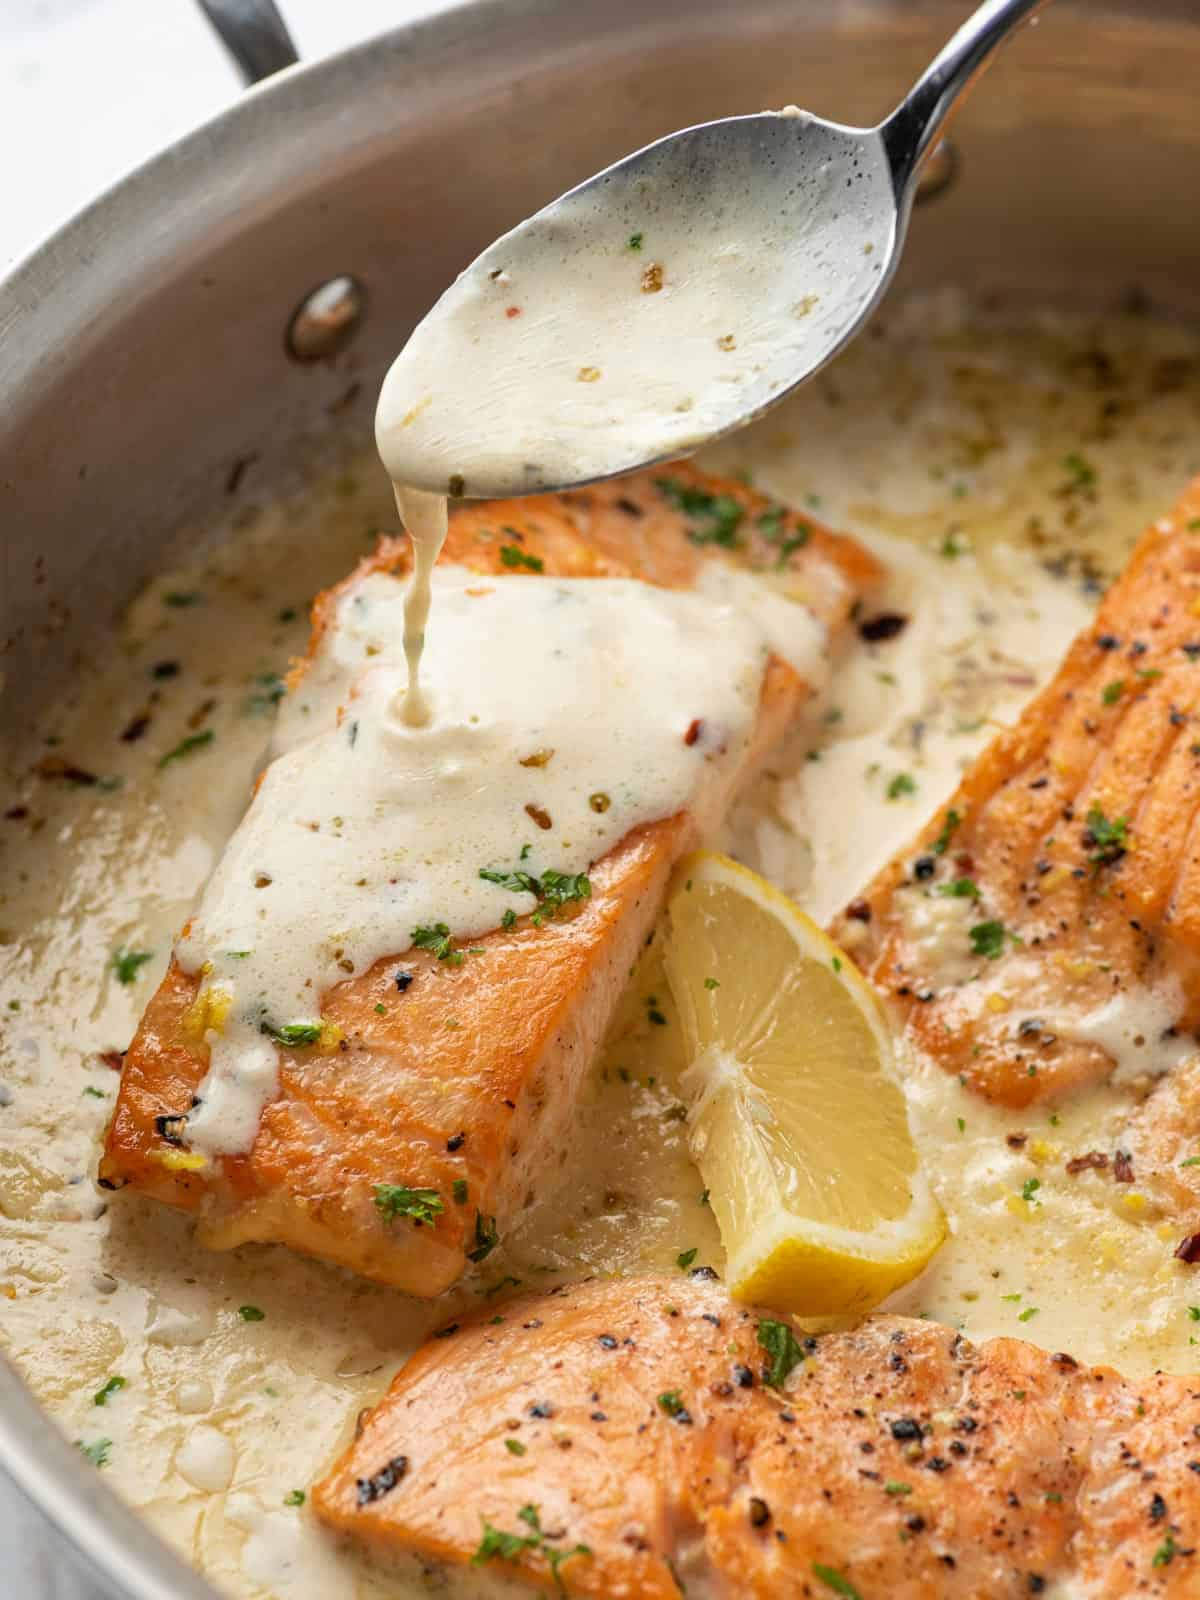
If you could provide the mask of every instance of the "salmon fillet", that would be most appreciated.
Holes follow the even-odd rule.
[[[612,1600],[676,1600],[686,1592],[724,1600],[792,1600],[838,1595],[865,1600],[1018,1600],[1072,1578],[1089,1600],[1200,1593],[1200,1384],[1162,1376],[1139,1385],[1016,1340],[996,1339],[976,1348],[945,1326],[884,1315],[851,1332],[805,1337],[779,1315],[734,1304],[721,1285],[698,1276],[592,1281],[510,1301],[436,1337],[410,1360],[311,1498],[319,1518],[381,1556],[404,1551],[444,1563],[494,1565],[538,1588]]]
[[[479,953],[458,967],[423,949],[401,950],[322,996],[321,1014],[341,1035],[338,1049],[281,1048],[279,1094],[266,1105],[250,1152],[205,1164],[182,1147],[178,1129],[208,1068],[208,1049],[188,1020],[201,980],[173,963],[147,1008],[128,1052],[99,1175],[106,1188],[129,1187],[199,1215],[201,1242],[222,1249],[250,1240],[283,1242],[419,1296],[435,1296],[492,1249],[549,1163],[561,1160],[579,1086],[633,962],[657,915],[673,863],[695,843],[696,820],[685,812],[634,829],[589,870],[592,894],[539,927],[527,916],[470,942]],[[685,588],[735,531],[739,561],[788,568],[813,613],[833,631],[844,621],[878,566],[862,548],[769,505],[747,489],[679,467],[568,497],[461,506],[453,515],[443,560],[489,575],[505,571],[502,549],[515,544],[549,576],[639,576]],[[747,776],[790,724],[808,688],[789,665],[773,656],[765,669],[756,731],[741,770]],[[289,679],[294,694],[315,667],[342,600],[371,574],[407,572],[408,541],[391,538],[344,583],[316,600],[310,651]],[[433,1218],[388,1217],[376,1193],[382,1185],[436,1191],[444,1209]]]
[[[1015,1108],[1069,1092],[1113,1072],[1113,1035],[1126,1035],[1134,1077],[1152,1078],[1194,1049],[1200,1003],[1200,479],[1173,510],[1145,533],[1091,625],[1077,637],[1056,677],[976,761],[949,803],[836,921],[833,931],[897,1010],[912,1041],[935,1062],[987,1097]]]

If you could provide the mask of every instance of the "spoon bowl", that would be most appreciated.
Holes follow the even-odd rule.
[[[902,250],[920,166],[950,108],[997,44],[1043,0],[988,0],[944,49],[899,108],[879,128],[851,128],[793,108],[700,124],[648,145],[571,190],[492,244],[463,272],[417,328],[385,379],[375,426],[380,453],[393,480],[442,495],[504,497],[577,486],[689,453],[755,419],[829,362],[865,323],[886,289]]]

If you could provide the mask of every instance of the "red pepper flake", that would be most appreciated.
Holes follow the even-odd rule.
[[[1200,1233],[1192,1233],[1184,1238],[1176,1248],[1174,1252],[1174,1257],[1183,1261],[1188,1264],[1195,1264],[1200,1261]]]
[[[506,308],[505,315],[510,320],[520,316],[523,310],[518,306],[512,305]]]
[[[858,898],[848,904],[845,914],[848,919],[869,923],[872,917],[872,911],[868,902],[864,899]]]
[[[1115,1181],[1122,1183],[1130,1183],[1134,1181],[1134,1171],[1132,1157],[1128,1152],[1119,1150],[1115,1152],[1113,1164],[1113,1174]]]
[[[687,729],[684,736],[684,745],[690,747],[695,745],[699,739],[704,725],[702,719],[697,718],[692,720]]]
[[[1065,1171],[1070,1175],[1075,1175],[1087,1169],[1104,1170],[1109,1166],[1109,1156],[1101,1151],[1091,1151],[1070,1159],[1065,1164]]]
[[[533,804],[527,804],[524,808],[525,812],[541,830],[549,830],[552,826],[552,820],[549,814],[540,806]]]

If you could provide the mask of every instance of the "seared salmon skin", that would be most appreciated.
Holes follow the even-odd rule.
[[[201,979],[174,962],[146,1009],[124,1062],[120,1093],[107,1136],[100,1180],[198,1213],[202,1242],[221,1249],[252,1240],[283,1242],[419,1296],[436,1296],[495,1246],[552,1161],[561,1161],[579,1086],[632,965],[658,914],[672,864],[696,842],[697,820],[687,809],[634,828],[588,870],[591,891],[549,920],[527,915],[472,940],[470,960],[446,961],[432,948],[400,949],[320,996],[320,1012],[333,1048],[279,1045],[279,1089],[266,1103],[248,1149],[211,1160],[191,1152],[180,1132],[207,1070],[209,1050],[194,1015]],[[503,573],[519,550],[524,583],[548,578],[635,577],[663,586],[690,588],[714,559],[786,573],[791,592],[833,636],[879,571],[869,553],[733,483],[713,481],[684,465],[568,496],[462,506],[453,514],[443,560],[485,576]],[[408,571],[408,541],[392,538],[339,587],[317,599],[309,655],[291,673],[289,699],[303,700],[306,679],[328,670],[326,649],[359,585]],[[789,726],[809,688],[786,662],[772,655],[765,666],[755,729],[734,776],[747,777]],[[389,1210],[388,1195],[401,1197],[405,1211]]]
[[[1119,1058],[1121,1079],[1150,1081],[1194,1051],[1200,1016],[1200,867],[1196,827],[1200,804],[1200,480],[1190,486],[1173,512],[1149,527],[1091,625],[1077,637],[1056,677],[982,754],[947,804],[841,916],[832,931],[896,1008],[919,1051],[990,1099],[1015,1107],[1064,1094],[1110,1075]]]
[[[996,1339],[976,1348],[946,1326],[884,1315],[851,1332],[806,1336],[783,1315],[735,1304],[720,1284],[695,1276],[592,1281],[503,1303],[432,1340],[410,1360],[311,1498],[321,1520],[380,1556],[403,1552],[448,1565],[496,1567],[539,1589],[606,1600],[677,1600],[688,1593],[751,1600],[1024,1600],[1070,1580],[1090,1600],[1194,1596],[1200,1588],[1200,1384],[1161,1376],[1139,1385],[1016,1340]]]

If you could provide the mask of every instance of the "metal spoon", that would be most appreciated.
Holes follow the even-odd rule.
[[[850,128],[792,109],[705,123],[657,141],[573,189],[491,245],[450,287],[416,330],[385,380],[376,426],[380,452],[394,480],[439,493],[495,497],[575,486],[687,453],[748,423],[816,373],[860,330],[884,294],[902,250],[920,167],[954,105],[997,46],[1045,0],[986,0],[952,38],[896,110],[876,128]]]

